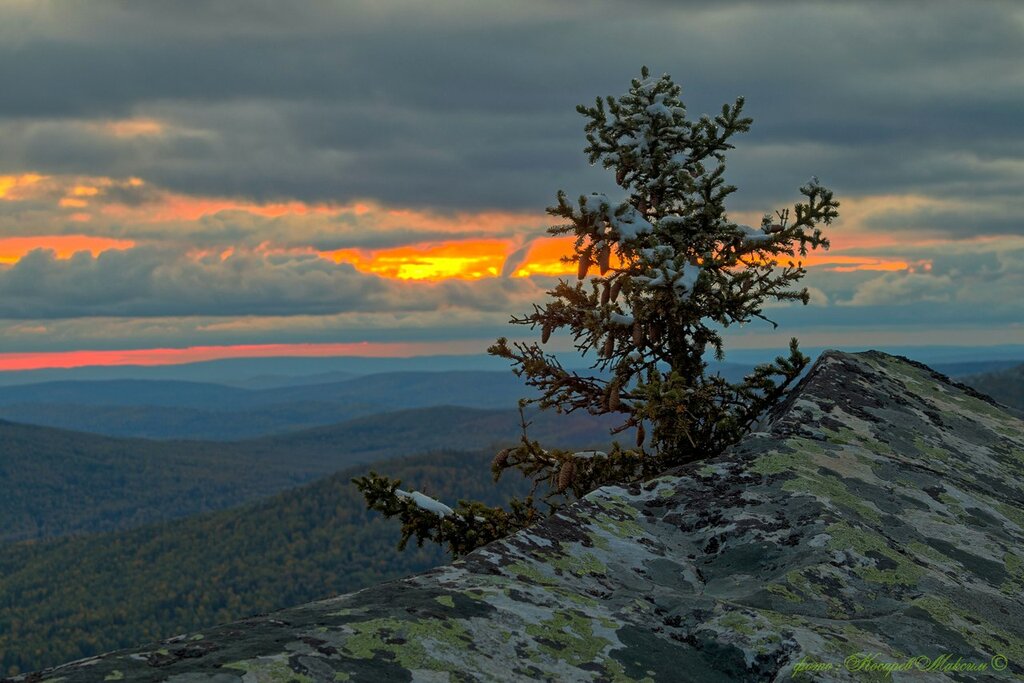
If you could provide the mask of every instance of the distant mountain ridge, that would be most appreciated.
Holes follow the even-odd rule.
[[[63,380],[11,386],[0,386],[0,406],[20,404],[65,404],[119,406],[166,406],[217,409],[222,409],[248,397],[251,391],[215,383],[175,380],[149,380],[126,379],[122,380]]]
[[[454,371],[383,373],[358,377],[336,382],[255,389],[246,389],[217,384],[169,380],[100,380],[62,381],[0,387],[0,419],[117,436],[155,438],[191,438],[221,440],[236,440],[331,424],[366,415],[412,408],[447,405],[489,409],[514,408],[520,398],[532,393],[512,372]]]
[[[455,370],[386,372],[353,377],[335,372],[295,378],[293,383],[267,386],[257,379],[248,387],[194,381],[142,379],[64,380],[0,387],[0,419],[113,436],[165,439],[241,440],[334,424],[357,417],[402,409],[447,405],[494,409],[514,407],[520,398],[537,395],[510,371]],[[935,365],[938,371],[954,377],[1005,368],[1014,361],[966,361]],[[711,367],[733,382],[744,376],[753,366],[722,362]]]
[[[322,356],[275,356],[244,358],[231,358],[167,365],[107,365],[11,371],[0,371],[0,385],[12,385],[60,380],[87,380],[132,379],[203,381],[244,386],[255,378],[268,378],[276,376],[283,379],[283,383],[273,386],[290,385],[295,378],[302,380],[335,373],[344,373],[356,376],[387,372],[469,370],[500,371],[508,368],[504,360],[481,354],[464,355],[420,356],[405,358],[398,357]]]
[[[58,380],[160,379],[212,382],[248,388],[264,388],[338,380],[337,372],[355,376],[389,372],[466,370],[507,371],[507,361],[480,353],[476,354],[401,357],[323,356],[274,356],[220,359],[169,365],[110,365],[11,371],[0,371],[0,385],[15,385]],[[967,347],[932,346],[890,347],[881,350],[917,359],[950,376],[994,370],[1024,361],[1024,343],[995,346]],[[748,367],[771,360],[780,349],[735,349],[730,352],[729,363]],[[569,367],[584,367],[589,364],[571,353],[555,353]],[[814,359],[825,347],[804,347],[803,351]],[[987,366],[952,373],[948,367],[963,365]]]
[[[342,403],[386,403],[398,408],[423,407],[425,401],[433,401],[432,405],[443,405],[450,396],[477,406],[491,408],[512,406],[528,388],[511,372],[460,371],[380,373],[344,379],[340,381],[255,389],[238,388],[216,383],[175,380],[104,380],[56,381],[14,386],[0,386],[0,405],[35,403],[57,403],[91,405],[169,406],[232,411],[303,401]]]

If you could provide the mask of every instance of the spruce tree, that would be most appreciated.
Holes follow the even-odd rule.
[[[725,157],[735,135],[749,130],[752,120],[742,115],[744,99],[723,106],[719,115],[689,120],[677,86],[667,74],[655,79],[645,66],[624,97],[597,98],[594,105],[576,108],[585,117],[588,160],[611,170],[625,197],[615,200],[596,192],[571,201],[561,190],[548,213],[565,221],[547,230],[552,235],[573,235],[575,248],[563,260],[577,266],[576,281],[562,280],[548,293],[552,300],[509,322],[540,331],[541,344],[498,340],[487,351],[512,362],[514,372],[539,391],[539,398],[520,401],[521,412],[530,403],[562,413],[584,410],[593,415],[616,414],[622,418],[612,434],[629,433],[635,437],[626,447],[616,442],[609,452],[549,450],[529,438],[525,418],[521,443],[498,453],[491,465],[496,479],[507,469],[516,469],[534,481],[533,496],[511,502],[509,511],[463,500],[455,511],[376,473],[355,480],[371,508],[402,520],[402,548],[411,537],[444,543],[456,556],[532,523],[603,484],[631,484],[672,467],[717,455],[748,432],[759,416],[776,403],[809,363],[792,339],[788,354],[758,367],[736,384],[708,371],[707,352],[724,359],[722,329],[759,319],[772,323],[763,308],[770,301],[809,301],[808,291],[793,287],[806,273],[801,260],[810,250],[829,247],[819,226],[837,218],[838,201],[815,177],[798,190],[804,197],[794,207],[763,216],[759,230],[729,221],[724,200],[737,189],[724,181]],[[568,369],[542,347],[560,329],[569,332],[579,353],[594,361],[588,374]]]

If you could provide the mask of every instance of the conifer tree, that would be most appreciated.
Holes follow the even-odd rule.
[[[534,495],[511,502],[510,511],[462,501],[455,511],[376,473],[355,480],[371,508],[403,520],[402,547],[412,537],[444,543],[456,556],[530,524],[603,484],[641,481],[672,467],[717,455],[748,432],[759,416],[776,403],[809,363],[792,339],[788,355],[758,366],[742,382],[734,383],[708,371],[707,352],[724,359],[722,329],[759,318],[774,325],[763,310],[767,302],[810,300],[807,290],[793,287],[807,273],[800,260],[810,250],[829,247],[820,227],[837,217],[838,201],[815,177],[799,189],[804,198],[792,208],[764,215],[759,230],[729,221],[724,200],[737,189],[724,181],[725,157],[735,135],[749,130],[752,120],[742,115],[744,99],[723,106],[720,114],[691,121],[680,98],[681,90],[667,74],[655,79],[645,66],[624,97],[597,98],[594,105],[576,108],[585,117],[588,160],[611,170],[625,197],[615,200],[597,192],[571,200],[561,190],[548,213],[565,221],[547,230],[550,234],[574,236],[574,251],[562,259],[577,266],[576,281],[562,280],[549,293],[552,300],[509,322],[540,331],[541,344],[497,340],[488,353],[511,360],[514,372],[539,391],[539,398],[520,401],[520,409],[532,403],[564,413],[583,410],[593,415],[617,414],[622,420],[612,432],[636,436],[626,447],[616,442],[610,452],[548,450],[529,438],[524,418],[522,443],[497,454],[492,466],[496,480],[505,470],[516,469],[534,481]],[[580,353],[593,360],[590,374],[569,370],[543,348],[553,333],[566,330]]]

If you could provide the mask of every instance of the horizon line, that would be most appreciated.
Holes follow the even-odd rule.
[[[369,342],[281,343],[222,345],[206,345],[125,349],[74,350],[32,352],[0,352],[0,372],[18,372],[38,370],[57,370],[96,367],[152,367],[185,365],[222,360],[306,358],[355,358],[402,359],[437,357],[486,357],[485,344],[478,339],[422,342]],[[1005,343],[964,345],[965,344],[880,344],[868,345],[880,349],[950,349],[1024,347],[1024,344]],[[734,348],[733,352],[777,351],[776,345],[760,347],[751,346]],[[805,351],[819,351],[836,347],[828,344],[803,347]],[[551,349],[555,354],[560,355],[574,351]]]

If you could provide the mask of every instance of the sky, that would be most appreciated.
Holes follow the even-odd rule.
[[[507,320],[532,308],[565,272],[566,243],[544,236],[557,192],[618,194],[608,171],[587,164],[580,103],[625,92],[643,64],[679,82],[691,119],[742,96],[754,124],[729,154],[726,179],[739,188],[728,203],[731,220],[757,225],[762,214],[792,205],[811,174],[835,191],[841,216],[827,231],[833,248],[808,260],[811,305],[771,308],[780,328],[754,323],[729,331],[727,348],[783,347],[791,335],[812,346],[1023,344],[1024,327],[1024,3],[999,1],[715,2],[570,0],[502,2],[382,0],[286,3],[269,0],[108,1],[0,0],[0,369],[89,363],[174,362],[259,353],[303,355],[481,353],[498,335],[529,336]]]

